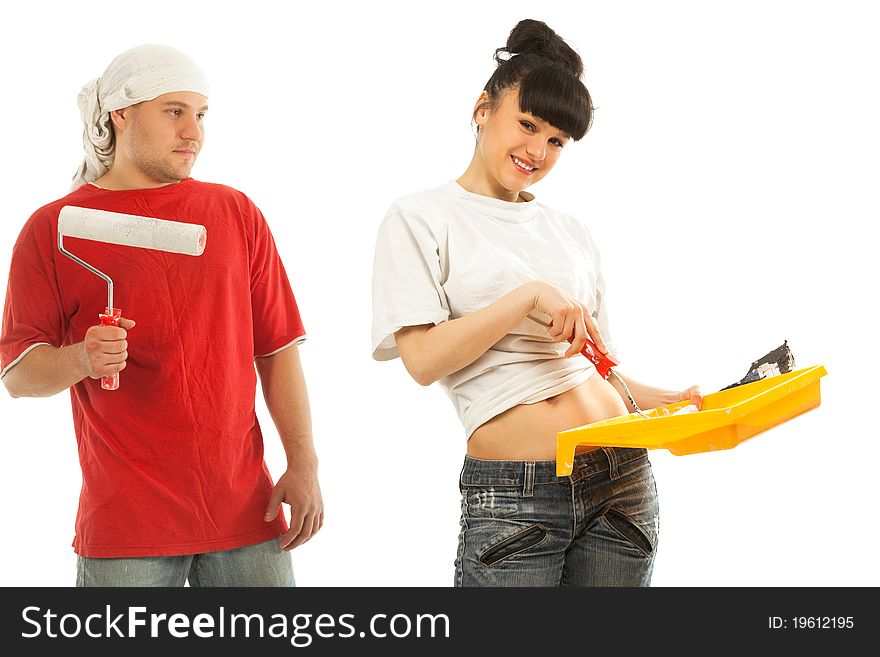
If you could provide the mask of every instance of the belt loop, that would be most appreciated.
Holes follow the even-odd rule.
[[[610,480],[616,480],[619,476],[617,456],[613,447],[602,447],[601,449],[604,451],[607,457],[609,465],[609,476]]]
[[[532,497],[533,495],[535,479],[535,461],[525,461],[524,476],[523,497]]]

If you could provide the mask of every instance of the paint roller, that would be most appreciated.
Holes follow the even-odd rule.
[[[87,208],[72,206],[65,206],[60,210],[58,224],[58,247],[62,253],[107,282],[108,288],[108,300],[105,312],[99,315],[101,326],[118,326],[122,310],[113,307],[113,281],[109,276],[64,248],[63,237],[72,237],[118,245],[145,248],[166,252],[198,256],[204,252],[207,236],[205,227],[200,225]],[[106,390],[116,390],[119,385],[119,372],[101,378],[101,387]]]

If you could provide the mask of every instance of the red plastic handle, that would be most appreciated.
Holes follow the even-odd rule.
[[[598,373],[605,379],[607,379],[611,368],[617,365],[617,363],[601,352],[591,340],[587,338],[584,347],[581,352],[584,356],[594,364]]]
[[[109,308],[105,308],[105,312],[99,316],[101,326],[118,326],[121,315],[121,309],[113,308],[112,314]],[[116,390],[119,386],[119,371],[113,374],[108,376],[101,377],[101,387],[105,390]]]

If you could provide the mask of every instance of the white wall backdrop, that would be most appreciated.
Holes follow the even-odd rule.
[[[493,69],[492,54],[520,18],[544,19],[581,52],[597,110],[593,130],[568,148],[551,176],[532,190],[547,204],[577,213],[590,227],[604,253],[615,337],[627,359],[624,371],[651,384],[713,391],[743,377],[751,361],[788,339],[799,366],[826,365],[821,407],[728,451],[678,457],[661,450],[650,453],[661,498],[661,535],[654,586],[876,585],[878,431],[871,408],[878,364],[876,325],[880,93],[876,79],[880,50],[869,2],[521,2],[358,2],[287,3],[251,1],[86,6],[61,2],[9,5],[0,28],[0,60],[3,74],[0,248],[0,294],[4,293],[11,250],[23,223],[36,208],[65,194],[81,155],[81,130],[75,99],[81,84],[100,75],[116,53],[149,41],[180,47],[205,68],[212,86],[207,140],[193,177],[236,186],[254,199],[271,223],[311,338],[301,349],[310,391],[326,516],[325,529],[292,554],[300,586],[450,586],[459,518],[457,479],[466,444],[452,406],[438,387],[422,388],[409,379],[400,362],[376,363],[370,357],[370,281],[374,232],[393,198],[456,178],[469,162],[473,141],[469,120],[473,102]],[[46,399],[12,399],[0,390],[1,585],[72,585],[75,580],[73,525],[81,481],[67,393]],[[285,463],[275,429],[261,404],[269,467],[277,478]]]

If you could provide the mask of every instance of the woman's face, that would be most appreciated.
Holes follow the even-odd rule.
[[[564,146],[570,138],[566,133],[533,115],[520,111],[518,88],[504,95],[494,111],[478,109],[474,118],[479,128],[477,150],[483,162],[484,172],[489,178],[488,182],[500,192],[518,193],[547,175],[558,159]]]

